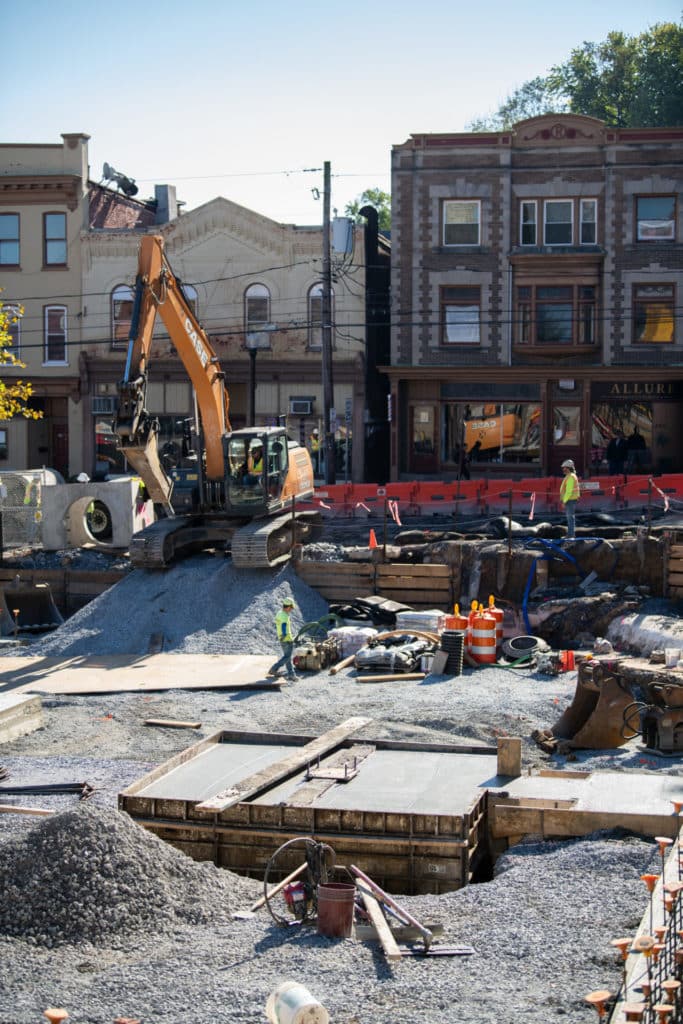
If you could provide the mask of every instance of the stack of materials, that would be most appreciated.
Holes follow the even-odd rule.
[[[414,630],[425,632],[438,632],[443,626],[445,617],[443,612],[439,610],[424,610],[420,611],[412,610],[407,611],[401,611],[396,614],[396,629],[409,631]]]
[[[358,650],[366,644],[366,642],[377,634],[377,630],[371,627],[349,626],[332,629],[327,636],[337,641],[339,648],[340,658],[343,659],[356,654]]]
[[[441,634],[440,649],[448,653],[448,658],[444,670],[444,674],[456,676],[462,674],[464,653],[465,649],[465,633],[461,630],[453,630],[447,629]]]

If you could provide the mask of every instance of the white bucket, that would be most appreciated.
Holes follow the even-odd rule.
[[[329,1016],[327,1011],[304,986],[296,982],[288,981],[281,984],[268,998],[265,1009],[266,1015],[271,1024],[329,1024]]]
[[[423,654],[420,659],[420,667],[422,672],[430,673],[431,671],[434,658],[434,654]]]
[[[673,668],[677,666],[681,651],[677,648],[665,648],[665,666],[668,668]]]

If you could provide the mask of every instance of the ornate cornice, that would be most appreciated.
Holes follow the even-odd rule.
[[[79,175],[42,175],[34,177],[22,176],[0,176],[0,206],[21,206],[31,204],[46,204],[65,205],[72,212],[76,210],[82,197],[82,181]]]

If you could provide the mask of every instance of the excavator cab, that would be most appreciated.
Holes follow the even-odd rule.
[[[242,430],[233,432],[225,437],[226,493],[228,511],[234,515],[263,515],[283,507],[283,491],[289,466],[287,438],[283,430],[271,428],[262,431]]]

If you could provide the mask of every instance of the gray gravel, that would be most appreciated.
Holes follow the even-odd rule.
[[[409,959],[390,967],[374,946],[354,940],[336,941],[317,936],[313,930],[281,931],[264,911],[247,921],[232,920],[231,909],[250,905],[258,884],[190,861],[115,814],[116,794],[153,765],[220,729],[283,731],[315,736],[354,714],[373,719],[364,736],[491,744],[499,734],[522,735],[524,768],[566,765],[565,758],[548,758],[528,739],[533,729],[552,725],[574,694],[576,673],[547,678],[535,672],[485,668],[458,677],[359,685],[349,673],[308,675],[280,692],[178,692],[45,699],[46,728],[3,746],[0,758],[14,781],[89,781],[98,791],[84,806],[74,796],[5,797],[2,801],[54,808],[61,815],[51,820],[4,814],[0,823],[0,979],[0,1024],[36,1024],[48,1005],[65,1006],[74,1024],[110,1024],[118,1016],[131,1016],[147,1024],[262,1022],[267,995],[284,979],[303,982],[329,1010],[332,1024],[505,1023],[519,1020],[539,1024],[558,1018],[585,1024],[596,1018],[582,996],[596,988],[617,989],[620,973],[609,939],[634,932],[646,905],[640,874],[658,864],[657,845],[641,838],[612,833],[564,843],[526,842],[499,858],[495,880],[447,895],[400,898],[418,918],[445,924],[444,942],[474,946],[473,957]],[[161,575],[135,572],[27,653],[143,653],[150,635],[163,627],[168,649],[182,651],[273,651],[272,618],[284,594],[295,596],[298,624],[321,616],[327,606],[287,568],[276,573],[235,573],[228,561],[202,556]],[[578,754],[572,767],[682,773],[680,759],[645,758],[634,740],[623,749]],[[199,731],[145,728],[147,717],[199,720]],[[80,899],[88,913],[73,910]]]

